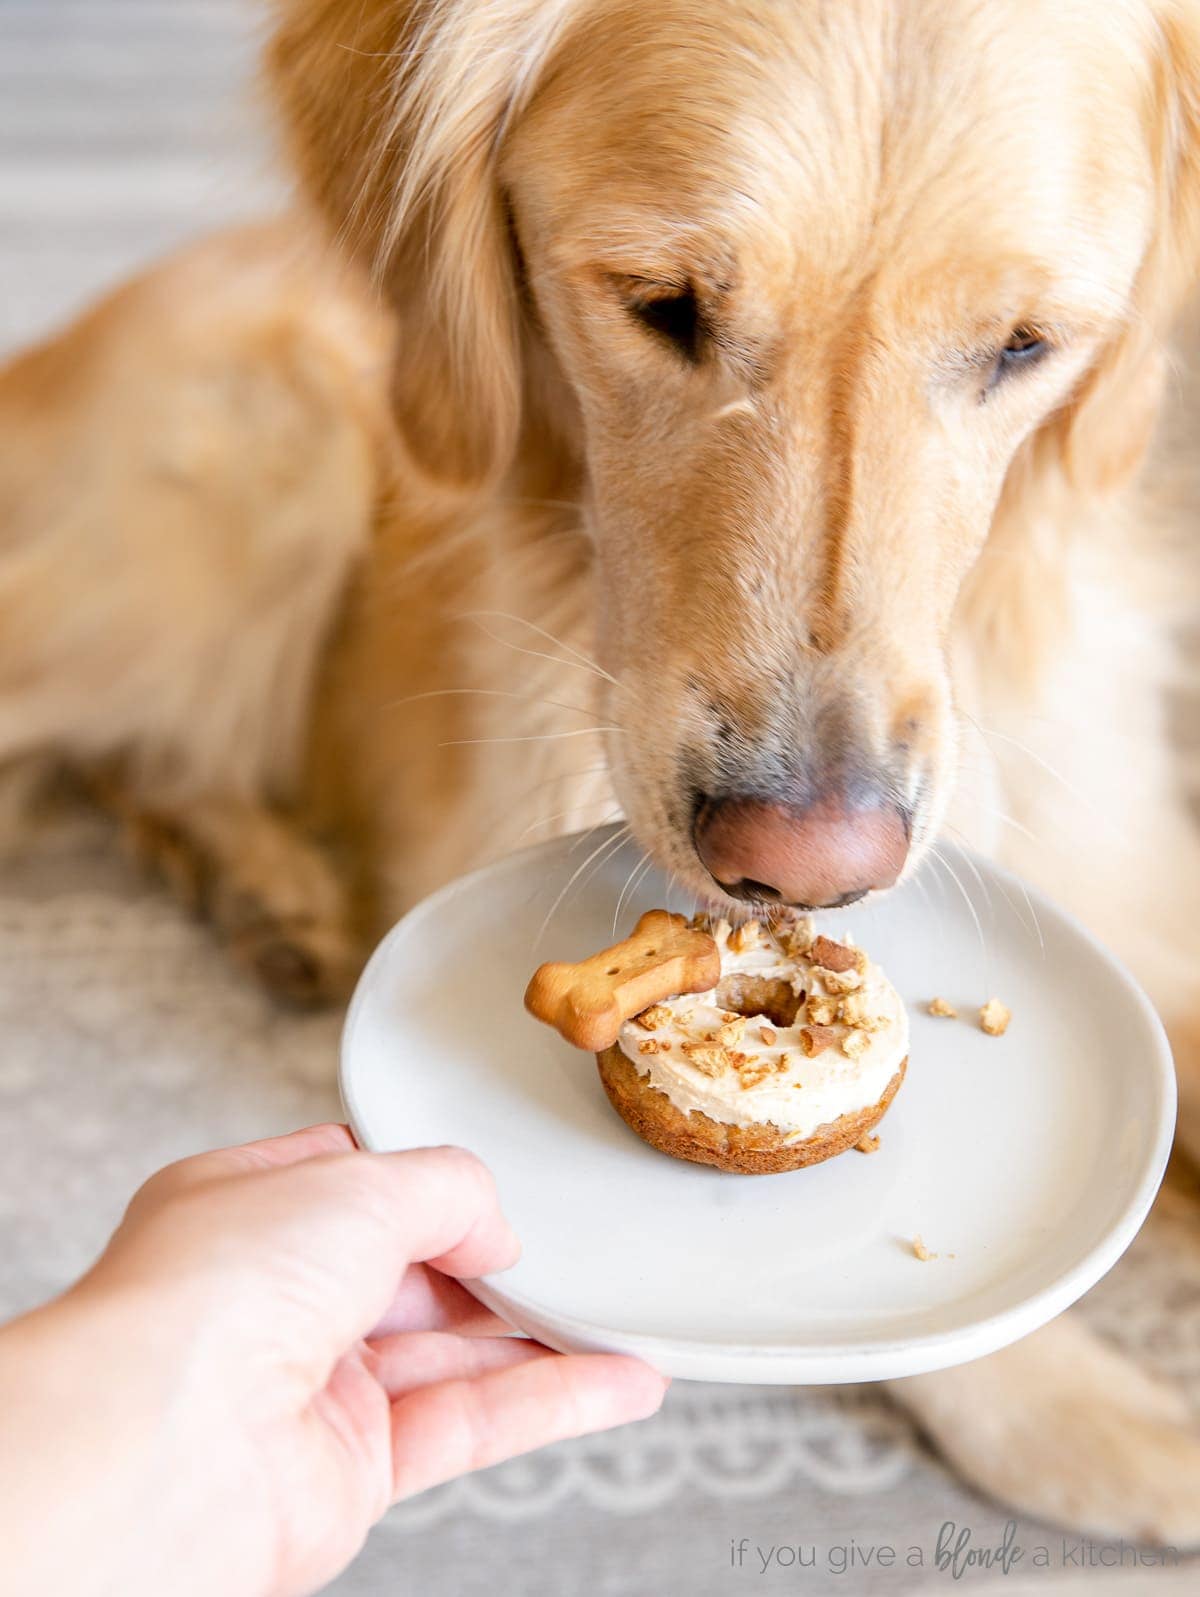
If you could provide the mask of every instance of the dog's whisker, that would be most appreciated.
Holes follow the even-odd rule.
[[[589,777],[608,773],[608,764],[599,764],[580,769],[553,773],[543,777],[515,796],[515,802],[507,799],[503,805],[492,809],[485,819],[483,830],[488,833],[505,818],[514,818],[513,810],[550,784],[574,780],[582,781]],[[602,794],[593,799],[582,799],[577,807],[583,809],[597,803],[610,801],[611,794]]]
[[[579,848],[585,846],[597,830],[607,822],[602,819],[580,833],[571,846],[568,852],[569,856],[575,854]]]
[[[981,921],[973,901],[958,875],[943,854],[932,843],[928,846],[930,854],[947,873],[965,902],[974,923],[979,940],[985,969],[985,979],[990,980],[990,956]]]
[[[596,712],[593,708],[523,694],[513,691],[471,687],[430,690],[412,694],[391,702],[383,708],[395,708],[420,701],[450,696],[474,695],[504,698],[530,704],[557,708],[583,714],[595,716]]]
[[[557,666],[586,671],[590,674],[611,682],[619,689],[622,685],[617,679],[609,677],[589,662],[564,658],[539,650],[528,649],[505,638],[481,624],[478,629],[490,640],[528,658],[544,660]]]
[[[1034,762],[1049,775],[1061,784],[1064,790],[1110,833],[1117,829],[1112,819],[1099,809],[1092,800],[1077,789],[1043,756],[1012,735],[985,726],[963,709],[958,712],[968,719],[984,739],[994,737],[1008,744]]]
[[[1041,951],[1045,953],[1045,943],[1040,921],[1025,884],[1016,876],[1016,881],[1028,912],[1029,920],[1021,912],[1002,883],[998,880],[996,884],[1005,902],[1018,918],[1023,926],[1037,937]],[[947,823],[945,829],[949,832],[957,835],[964,844],[967,842],[960,829]],[[977,878],[983,883],[978,870],[967,854],[966,859],[971,864]]]
[[[610,837],[603,840],[576,868],[555,899],[543,920],[535,937],[533,947],[537,947],[549,926],[551,920],[580,876],[595,859],[602,864],[605,851],[615,852],[632,830],[627,824]]]
[[[992,910],[989,887],[971,855],[969,841],[960,829],[944,822],[945,830],[956,835],[962,847],[963,860],[973,875],[984,897],[985,904],[990,914]]]
[[[548,826],[573,814],[578,810],[591,806],[576,804],[551,815],[542,817],[527,824],[518,835],[517,841],[521,842],[532,831]],[[622,811],[618,808],[610,811],[593,825],[585,835],[591,835],[598,827],[620,819]]]
[[[494,744],[505,744],[552,741],[580,736],[603,734],[622,734],[626,729],[613,725],[601,725],[548,733],[449,740],[436,746],[440,748]]]
[[[482,610],[462,612],[462,618],[477,621],[481,619],[506,620],[524,626],[556,647],[564,650],[580,664],[616,687],[621,687],[620,682],[575,646],[556,636],[546,629],[524,617],[498,610]],[[554,656],[544,656],[558,664],[568,663]],[[499,643],[510,643],[507,639],[491,634]]]
[[[574,513],[577,517],[581,513],[578,501],[574,502],[555,499],[524,496],[514,496],[505,503],[526,507],[539,508],[560,509]],[[581,525],[578,529],[573,528],[566,530],[577,531],[582,535],[587,536]]]
[[[935,920],[939,919],[930,899],[927,883],[922,873],[918,871],[911,879],[913,887],[920,892],[924,903]]]
[[[622,833],[617,834],[616,842],[617,846],[594,863],[589,871],[578,884],[575,890],[576,897],[582,894],[591,880],[595,877],[605,864],[609,862],[632,837],[632,828],[626,825]]]
[[[652,857],[648,851],[644,851],[640,859],[636,861],[629,874],[618,898],[614,912],[612,931],[615,939],[617,933],[621,912],[627,897],[634,893],[639,882],[646,874],[652,863]]]
[[[979,813],[1010,827],[1034,844],[1039,844],[1042,840],[1035,832],[1011,815],[972,793],[968,793],[969,802]],[[965,834],[959,829],[959,836],[965,839]]]

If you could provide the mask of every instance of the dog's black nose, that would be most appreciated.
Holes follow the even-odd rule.
[[[754,902],[774,902],[807,909],[839,907],[863,897],[868,891],[893,886],[903,869],[910,841],[904,812],[888,800],[852,805],[841,797],[826,797],[806,806],[735,794],[722,798],[702,797],[695,816],[694,843],[702,863],[727,894]]]

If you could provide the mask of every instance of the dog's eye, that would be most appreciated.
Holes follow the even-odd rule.
[[[1013,372],[1036,364],[1049,353],[1051,347],[1048,341],[1033,329],[1025,326],[1020,326],[1015,329],[998,355],[992,377],[991,386]]]
[[[635,295],[626,302],[631,315],[646,328],[668,341],[691,362],[699,361],[704,339],[703,318],[695,292],[690,287],[674,292],[653,292]]]

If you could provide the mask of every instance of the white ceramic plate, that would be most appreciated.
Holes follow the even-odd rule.
[[[568,893],[539,938],[548,907],[602,834],[589,841],[555,839],[458,881],[414,909],[386,938],[367,967],[347,1020],[340,1073],[344,1104],[359,1142],[375,1150],[454,1142],[476,1151],[494,1171],[503,1205],[525,1246],[514,1269],[469,1285],[512,1324],[556,1348],[633,1351],[674,1376],[723,1381],[825,1383],[903,1376],[975,1358],[1027,1334],[1073,1302],[1109,1269],[1137,1233],[1163,1175],[1174,1124],[1174,1080],[1166,1037],[1148,1002],[1123,968],[1070,917],[992,865],[943,849],[962,891],[939,864],[875,904],[821,917],[825,931],[850,930],[887,972],[911,1009],[909,1075],[881,1127],[882,1148],[783,1175],[743,1177],[673,1160],[646,1147],[609,1108],[592,1056],[574,1050],[522,1010],[529,973],[543,958],[579,959],[614,940],[614,911],[637,855],[623,847]],[[643,910],[660,905],[691,911],[653,870],[621,907],[621,936]],[[978,1004],[995,994],[1012,1006],[1013,1020],[1004,1038],[988,1037],[974,1025]],[[960,1020],[931,1019],[924,1006],[937,993],[959,1006]],[[910,1242],[918,1234],[938,1258],[918,1262]]]

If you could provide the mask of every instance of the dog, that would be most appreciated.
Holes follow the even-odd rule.
[[[1196,0],[727,0],[280,0],[265,67],[301,192],[285,219],[206,240],[140,277],[0,374],[1,753],[77,769],[131,838],[275,993],[305,1002],[343,992],[374,933],[417,897],[537,820],[556,831],[619,813],[648,858],[721,913],[852,902],[906,878],[945,833],[993,853],[1067,903],[1130,961],[1161,1007],[1178,1054],[1183,1144],[1200,1155],[1200,995],[1196,974],[1200,841],[1174,786],[1162,699],[1173,666],[1170,449],[1143,468],[1173,365],[1167,341],[1200,265],[1200,3]],[[1066,1317],[998,1355],[890,1388],[969,1482],[1019,1510],[1096,1534],[1200,1544],[1200,1431],[1181,1401]]]

